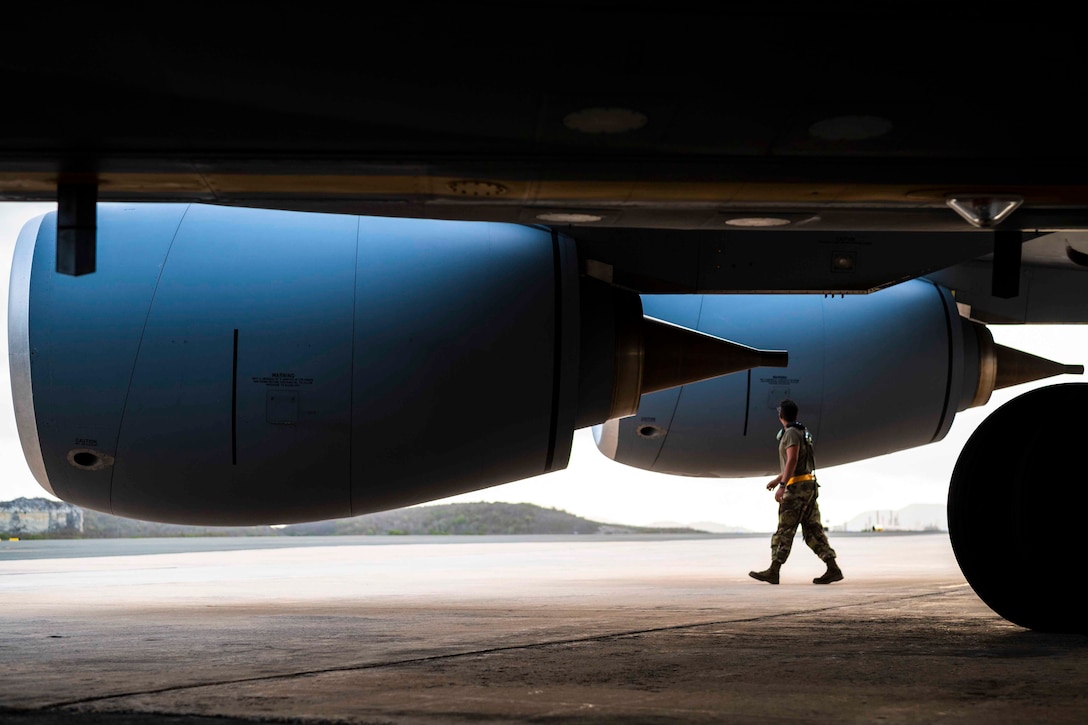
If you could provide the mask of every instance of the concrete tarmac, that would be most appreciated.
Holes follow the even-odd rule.
[[[1029,632],[998,617],[975,596],[960,573],[945,533],[830,534],[846,579],[825,587],[810,583],[823,566],[799,539],[778,587],[754,581],[746,572],[767,566],[770,536],[642,537],[407,538],[343,537],[298,540],[127,542],[4,542],[0,547],[0,719],[5,725],[286,722],[431,724],[438,723],[1082,723],[1088,720],[1088,637]]]

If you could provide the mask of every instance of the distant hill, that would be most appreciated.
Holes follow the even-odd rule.
[[[193,537],[216,536],[226,537],[249,536],[279,536],[281,531],[271,526],[230,527],[181,525],[150,522],[111,515],[83,508],[84,526],[82,534],[71,538],[122,538],[167,537]]]
[[[637,527],[591,521],[558,509],[551,509],[525,503],[514,504],[493,502],[433,505],[405,508],[348,518],[286,526],[282,531],[286,535],[494,535],[661,533],[708,533],[687,527]]]
[[[347,518],[278,527],[268,526],[236,527],[197,526],[155,523],[120,517],[42,499],[17,499],[0,505],[14,512],[63,509],[82,513],[82,517],[68,517],[80,523],[36,532],[24,527],[6,530],[0,516],[0,536],[17,536],[29,538],[99,538],[222,536],[439,535],[520,535],[575,534],[596,535],[634,533],[709,533],[689,527],[641,527],[591,521],[555,508],[550,509],[526,503],[462,503],[411,507]]]

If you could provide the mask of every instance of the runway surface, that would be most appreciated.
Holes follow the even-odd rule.
[[[754,581],[746,573],[769,560],[769,537],[364,537],[36,542],[0,542],[0,722],[27,725],[51,723],[231,723],[244,721],[337,723],[804,723],[1081,722],[1088,720],[1088,637],[1031,633],[999,618],[974,595],[960,573],[945,533],[901,535],[884,533],[830,535],[847,579],[825,587],[810,583],[824,567],[798,539],[778,587]]]

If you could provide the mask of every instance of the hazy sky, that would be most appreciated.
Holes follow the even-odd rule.
[[[568,469],[446,500],[524,502],[558,508],[590,519],[643,525],[664,521],[687,523],[710,521],[762,531],[772,530],[777,510],[772,495],[763,488],[768,476],[754,479],[697,479],[650,473],[615,463],[597,452],[590,429],[577,430]],[[914,503],[945,504],[949,479],[960,449],[978,424],[995,409],[1017,395],[1040,385],[1086,380],[1084,376],[1063,376],[994,392],[988,405],[959,413],[944,441],[858,463],[820,469],[820,506],[825,521],[837,526],[868,510],[895,510]],[[990,326],[995,342],[1065,363],[1088,364],[1088,326],[995,326]],[[24,461],[15,424],[7,365],[1,365],[0,384],[0,502],[19,497],[51,497],[35,482]],[[0,203],[0,284],[4,308],[0,344],[6,349],[8,275],[14,245],[24,221],[55,208],[55,203]],[[767,456],[773,461],[777,456],[774,430],[767,430]]]

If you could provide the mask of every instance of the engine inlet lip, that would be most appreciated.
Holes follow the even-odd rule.
[[[54,219],[53,215],[42,215],[28,222],[20,233],[12,256],[8,301],[8,337],[9,367],[15,416],[20,442],[27,464],[36,481],[50,494],[56,495],[46,471],[37,424],[34,405],[29,328],[30,279],[38,233],[45,219]]]

